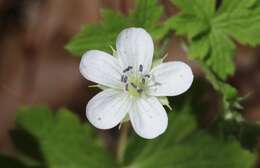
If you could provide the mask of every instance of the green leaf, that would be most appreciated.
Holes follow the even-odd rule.
[[[146,29],[150,33],[151,33],[155,40],[158,40],[164,36],[168,31],[165,27],[161,24],[160,19],[164,12],[163,7],[158,4],[157,0],[136,0],[136,7],[132,10],[128,16],[125,16],[118,12],[110,10],[102,10],[101,14],[102,18],[102,23],[92,25],[92,24],[86,26],[67,44],[65,48],[72,53],[76,55],[80,55],[80,56],[88,50],[96,49],[105,51],[110,52],[112,48],[109,46],[114,46],[116,39],[117,35],[125,28],[130,27],[142,27]]]
[[[169,125],[166,133],[154,140],[143,140],[136,136],[131,137],[130,142],[127,148],[125,160],[123,167],[135,168],[154,167],[198,168],[209,168],[207,167],[221,168],[225,167],[248,168],[252,166],[255,160],[255,156],[247,151],[241,148],[237,142],[231,139],[222,139],[208,134],[207,132],[199,130],[194,116],[190,114],[193,108],[189,104],[185,104],[178,112],[169,114]],[[24,162],[4,156],[0,156],[0,165],[8,165],[8,167],[21,168],[25,167],[38,168],[42,167],[55,168],[92,167],[90,168],[101,167],[118,167],[108,153],[104,151],[103,146],[92,131],[90,127],[80,123],[76,116],[64,109],[59,111],[55,114],[46,107],[27,107],[20,110],[17,116],[17,129],[21,129],[25,130],[37,139],[44,159],[40,165],[34,166],[28,166],[28,163]]]
[[[147,141],[146,139],[142,141],[134,136],[127,149],[125,164],[127,168],[154,168],[163,167],[186,168],[207,168],[211,167],[216,168],[232,167],[237,168],[251,168],[254,164],[256,157],[248,151],[242,149],[239,143],[232,139],[225,139],[210,135],[206,132],[197,129],[196,119],[189,113],[193,109],[189,106],[185,106],[182,110],[177,113],[170,113],[169,118],[169,125],[167,131],[157,139]]]
[[[136,5],[135,9],[131,12],[129,17],[130,21],[133,25],[133,26],[142,27],[148,30],[153,30],[157,25],[158,27],[158,22],[160,19],[163,13],[164,13],[163,8],[162,6],[158,4],[157,0],[136,0]]]
[[[45,107],[25,107],[20,110],[17,115],[17,124],[19,129],[22,129],[28,132],[35,137],[39,144],[44,161],[41,165],[48,165],[45,167],[54,168],[73,168],[90,167],[94,168],[105,167],[110,167],[114,168],[116,166],[110,154],[105,151],[103,146],[100,141],[97,137],[93,132],[90,127],[84,124],[81,124],[77,117],[67,110],[63,109],[55,113],[54,113]]]
[[[247,44],[253,46],[254,46],[260,43],[260,38],[259,40],[260,34],[259,30],[260,26],[260,4],[256,4],[256,0],[242,0],[238,2],[234,0],[223,0],[223,3],[220,9],[220,14],[215,18],[214,22],[216,22],[217,26],[222,29],[229,35],[238,41],[243,44]]]
[[[222,107],[220,110],[220,115],[223,120],[228,120],[225,122],[234,122],[238,125],[244,125],[246,122],[242,115],[238,111],[242,109],[241,102],[243,98],[239,97],[238,92],[234,87],[225,82],[228,76],[232,75],[235,70],[234,60],[234,55],[236,47],[234,41],[253,46],[260,44],[260,5],[259,0],[224,0],[220,1],[212,0],[173,0],[172,2],[180,9],[180,13],[176,16],[171,17],[167,22],[167,25],[175,30],[177,34],[187,37],[188,47],[188,54],[190,58],[198,61],[206,74],[208,79],[216,91],[220,93],[222,100]],[[239,134],[242,131],[238,131]]]
[[[223,0],[219,8],[216,5],[216,0],[171,0],[175,5],[181,9],[180,13],[167,21],[167,25],[175,30],[177,34],[187,37],[189,44],[189,56],[193,59],[197,60],[208,66],[218,77],[224,80],[229,76],[233,74],[235,70],[234,62],[233,62],[235,46],[231,39],[233,39],[243,44],[247,44],[253,46],[260,44],[260,4],[255,0],[243,0],[239,1],[235,0]]]
[[[204,24],[204,20],[202,20],[193,16],[188,15],[184,15],[181,17],[173,17],[169,18],[166,22],[168,27],[174,27],[175,30],[177,35],[186,35],[188,39],[192,39],[194,37],[200,34],[208,32],[210,28],[205,22]]]
[[[215,12],[215,0],[192,0],[194,1],[186,0],[172,0],[172,1],[177,7],[181,8],[184,13],[191,14],[191,15],[196,14],[198,17],[203,18],[209,18],[213,16]]]
[[[107,52],[111,51],[111,47],[109,46],[114,46],[118,33],[127,26],[127,21],[125,17],[121,14],[110,10],[102,10],[101,15],[103,22],[99,24],[92,25],[88,25],[83,28],[80,33],[79,33],[67,44],[65,48],[72,53],[76,55],[81,55],[87,51],[88,50],[96,49],[99,50],[107,51]]]

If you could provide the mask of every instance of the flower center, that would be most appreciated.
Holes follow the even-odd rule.
[[[124,89],[131,95],[137,97],[142,95],[146,90],[148,85],[148,81],[149,81],[151,76],[148,74],[144,74],[143,71],[143,65],[140,64],[138,70],[134,70],[132,66],[129,66],[123,70],[123,73],[121,77],[121,82],[123,82],[125,87]]]

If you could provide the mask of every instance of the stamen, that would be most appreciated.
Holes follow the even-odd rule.
[[[142,78],[142,83],[145,84],[145,78]]]
[[[133,67],[132,66],[128,66],[129,70],[133,69]]]
[[[124,72],[122,73],[125,73],[129,71],[129,67],[128,67],[122,71]]]
[[[128,91],[128,82],[125,86],[125,90]]]
[[[151,77],[149,74],[147,74],[145,75],[143,76],[149,78]]]
[[[124,82],[124,75],[121,75],[121,82]]]
[[[133,68],[132,66],[128,66],[127,68],[123,70],[123,73],[125,73],[129,71]]]
[[[139,94],[143,92],[143,89],[139,89],[141,88],[137,89],[137,91]]]
[[[143,70],[143,65],[141,63],[139,66],[139,71],[142,72]]]
[[[123,81],[125,84],[127,82],[128,78],[128,76],[124,76]]]
[[[137,88],[137,86],[133,83],[130,84],[135,88]]]

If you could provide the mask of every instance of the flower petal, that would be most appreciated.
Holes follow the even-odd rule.
[[[160,135],[166,130],[168,123],[168,119],[167,114],[165,110],[158,100],[154,97],[152,97],[145,99],[141,98],[136,101],[132,111],[129,112],[130,119],[134,129],[137,134],[142,137],[146,139],[151,139],[156,137]]]
[[[192,83],[193,79],[193,74],[191,68],[186,64],[182,62],[176,61],[172,62],[169,62],[161,64],[153,69],[151,72],[155,82],[154,84],[151,83],[150,85],[155,85],[150,87],[150,94],[154,96],[175,96],[183,93],[189,89]]]
[[[128,112],[132,103],[129,97],[126,93],[110,89],[108,89],[101,92],[92,98],[88,103],[86,109],[86,115],[91,124],[93,124],[96,128],[103,129],[109,129],[114,127],[122,121]]]
[[[144,72],[148,72],[150,69],[152,62],[154,47],[153,41],[151,37],[144,29],[140,28],[129,28],[124,30],[119,34],[119,35],[116,42],[117,54],[119,59],[124,67],[132,66],[136,69],[138,70],[140,65],[144,66],[142,68]]]
[[[121,71],[121,67],[118,60],[109,54],[101,51],[95,50],[90,50],[84,54],[81,60],[79,69],[82,75],[87,79],[93,82],[99,83],[99,84],[114,88],[117,88],[121,83],[120,84]]]

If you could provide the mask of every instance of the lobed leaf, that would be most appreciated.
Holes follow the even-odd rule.
[[[157,0],[136,0],[136,7],[132,10],[128,16],[122,14],[111,10],[102,10],[101,14],[102,20],[99,24],[90,24],[86,26],[67,44],[65,48],[73,54],[80,56],[88,50],[96,49],[105,51],[110,52],[111,50],[111,46],[115,45],[117,35],[124,29],[128,27],[142,27],[146,29],[150,33],[151,33],[155,40],[162,38],[168,31],[160,22],[160,19],[164,13],[163,7],[158,4]]]
[[[103,146],[100,141],[88,125],[81,124],[77,117],[67,110],[63,109],[54,114],[54,113],[45,107],[25,107],[20,110],[17,115],[17,121],[18,129],[22,129],[26,131],[35,138],[38,143],[40,147],[40,152],[44,159],[38,160],[43,166],[50,168],[71,168],[92,167],[90,168],[110,167],[114,168],[116,165],[112,158],[110,154],[106,152]],[[22,144],[20,144],[20,148],[23,152],[24,150],[21,146]],[[25,143],[27,142],[23,142],[24,145],[29,145]],[[30,148],[35,148],[35,146],[31,146]]]
[[[241,148],[240,144],[233,139],[224,139],[210,135],[204,131],[198,130],[196,121],[190,113],[192,108],[187,106],[177,113],[172,113],[168,116],[170,120],[168,128],[165,134],[155,140],[147,141],[141,141],[138,138],[134,137],[130,143],[127,150],[125,163],[127,168],[155,168],[159,167],[190,168],[207,168],[211,167],[216,168],[230,167],[243,168],[251,168],[256,158],[253,154]]]
[[[215,0],[172,0],[173,3],[180,8],[181,12],[177,16],[173,16],[168,23],[168,26],[174,29],[179,35],[183,35],[187,37],[189,44],[189,56],[193,59],[198,60],[209,67],[218,77],[224,80],[229,76],[233,74],[235,70],[234,60],[233,62],[235,46],[231,39],[233,39],[240,43],[255,46],[260,44],[260,19],[260,3],[256,0],[243,0],[239,1],[235,0],[223,0],[218,8]]]

